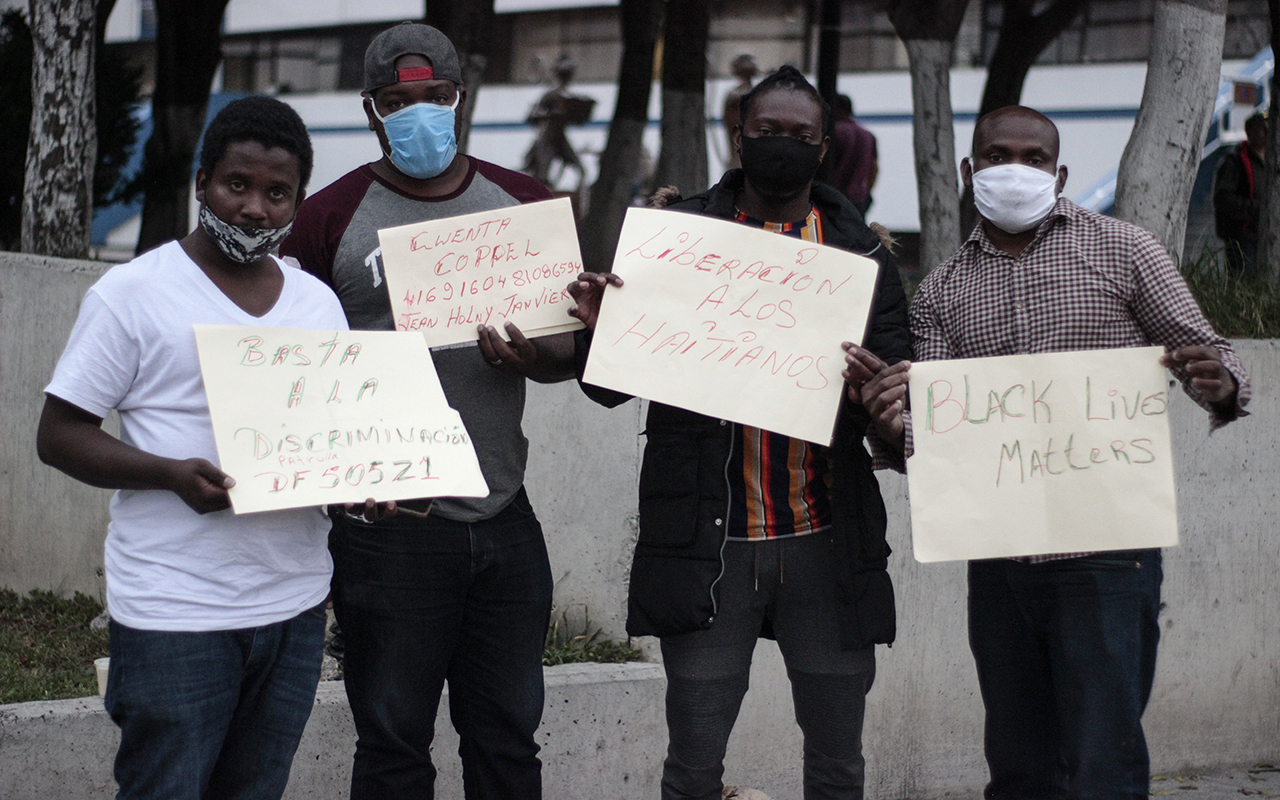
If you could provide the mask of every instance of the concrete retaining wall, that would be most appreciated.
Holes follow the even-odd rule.
[[[546,669],[548,724],[541,728],[537,737],[542,749],[546,798],[590,798],[598,795],[599,786],[625,788],[636,797],[656,797],[665,727],[662,714],[662,669],[656,664],[566,665]],[[7,800],[109,800],[116,794],[111,765],[119,741],[118,730],[105,713],[100,698],[0,706],[0,798]],[[342,682],[321,683],[313,710],[294,762],[285,800],[338,800],[347,796],[355,736]],[[461,771],[457,756],[458,739],[444,712],[438,720],[433,756],[438,769],[436,796],[456,799],[463,796]]]
[[[1274,341],[1236,343],[1254,378],[1253,416],[1209,436],[1205,415],[1178,392],[1172,405],[1182,545],[1166,551],[1161,653],[1155,690],[1146,720],[1155,769],[1166,770],[1273,761],[1280,757],[1280,596],[1277,592],[1280,465],[1276,422],[1280,411],[1280,354]],[[97,266],[0,253],[0,436],[0,586],[100,592],[101,538],[105,528],[107,493],[81,486],[40,465],[34,457],[34,428],[44,386],[70,329],[79,298],[97,273]],[[905,478],[887,473],[880,478],[890,513],[890,539],[897,552],[889,564],[898,590],[899,638],[894,647],[879,649],[878,679],[869,699],[865,735],[869,796],[929,798],[961,793],[973,796],[982,784],[981,708],[965,633],[963,564],[917,564],[911,557]],[[643,422],[640,402],[609,411],[592,404],[571,384],[530,387],[526,431],[532,445],[527,487],[545,527],[557,584],[557,605],[579,619],[584,610],[609,634],[622,636],[627,569],[635,533],[635,498]],[[730,745],[726,781],[761,788],[777,798],[799,797],[800,742],[777,646],[760,642],[748,697]],[[665,742],[660,727],[651,740],[628,745],[654,773],[629,779],[653,781]],[[622,788],[615,773],[599,773],[605,796]],[[562,720],[559,707],[548,705],[548,736]],[[324,753],[350,753],[350,743],[325,741]],[[653,689],[651,710],[660,715],[660,689]],[[608,744],[613,734],[602,730],[597,741]],[[640,642],[656,658],[654,642]],[[548,751],[549,766],[560,757]]]

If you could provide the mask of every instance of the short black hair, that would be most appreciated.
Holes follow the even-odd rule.
[[[821,111],[821,129],[824,136],[829,135],[831,111],[830,105],[823,99],[817,90],[798,69],[789,65],[785,65],[763,79],[749,91],[742,96],[739,104],[740,118],[745,124],[750,107],[759,96],[774,90],[783,89],[802,92],[810,96],[818,105]]]
[[[1245,120],[1243,127],[1246,132],[1255,127],[1264,128],[1268,121],[1267,113],[1259,111],[1254,113]]]
[[[292,154],[298,159],[300,178],[299,191],[305,190],[313,170],[313,150],[305,124],[294,109],[282,101],[266,96],[249,96],[232,101],[217,114],[206,129],[200,153],[200,166],[209,176],[223,158],[229,145],[239,142],[255,141],[267,148],[279,147]]]

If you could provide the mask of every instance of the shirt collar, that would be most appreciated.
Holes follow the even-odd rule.
[[[1049,214],[1038,226],[1032,242],[1028,245],[1028,249],[1032,247],[1052,229],[1058,219],[1063,219],[1065,224],[1069,224],[1077,218],[1080,209],[1064,195],[1059,195]],[[987,235],[980,216],[979,221],[975,226],[962,247],[967,248],[974,248],[994,254],[1004,253],[992,243]]]

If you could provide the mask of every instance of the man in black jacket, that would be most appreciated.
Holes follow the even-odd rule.
[[[845,342],[848,390],[830,448],[654,402],[650,405],[639,493],[640,530],[631,573],[627,630],[632,635],[659,635],[666,672],[669,743],[662,784],[663,799],[721,797],[725,748],[747,686],[752,652],[759,636],[776,638],[787,666],[798,721],[804,734],[805,800],[862,798],[861,734],[865,697],[875,675],[874,644],[892,642],[895,630],[892,586],[887,571],[886,517],[871,457],[861,443],[869,428],[885,442],[899,442],[899,432],[871,418],[860,402],[860,386],[910,355],[905,296],[891,255],[843,194],[812,179],[828,147],[829,108],[799,72],[786,66],[744,95],[732,140],[743,164],[702,195],[668,204],[674,210],[717,217],[842,248],[877,259],[881,270],[864,348]],[[586,273],[569,287],[578,304],[571,313],[589,326],[577,339],[580,377],[605,286],[622,287],[617,276]],[[626,400],[625,395],[583,384],[588,396],[610,407]],[[895,420],[905,387],[896,396],[877,393],[886,420]]]
[[[1213,191],[1216,231],[1224,243],[1227,268],[1233,274],[1253,277],[1256,273],[1256,265],[1261,199],[1266,194],[1267,172],[1265,167],[1268,132],[1268,121],[1266,115],[1260,112],[1252,115],[1244,123],[1246,138],[1223,156],[1216,170]]]

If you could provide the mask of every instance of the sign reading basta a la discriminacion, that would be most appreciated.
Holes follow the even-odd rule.
[[[381,253],[397,331],[420,331],[431,347],[476,341],[478,324],[491,325],[506,339],[505,322],[514,323],[528,338],[579,329],[583,325],[567,315],[572,302],[565,288],[583,269],[570,201],[562,198],[379,230]]]
[[[418,335],[384,331],[323,331],[243,326],[195,325],[195,334],[221,469],[237,481],[229,493],[236,514],[326,504],[446,496],[483,496],[489,493],[472,444],[459,414],[448,405],[426,344]]]
[[[913,363],[909,374],[914,452],[907,464],[915,557],[921,562],[1158,547],[1177,544],[1178,534],[1168,410],[1169,394],[1166,370],[1158,363],[1163,347],[1146,347]]]
[[[624,287],[609,287],[604,294],[584,379],[589,383],[820,444],[830,442],[843,389],[844,341],[862,342],[878,273],[877,262],[842,250],[722,220],[664,210],[632,208],[627,212],[612,270],[624,279]]]

